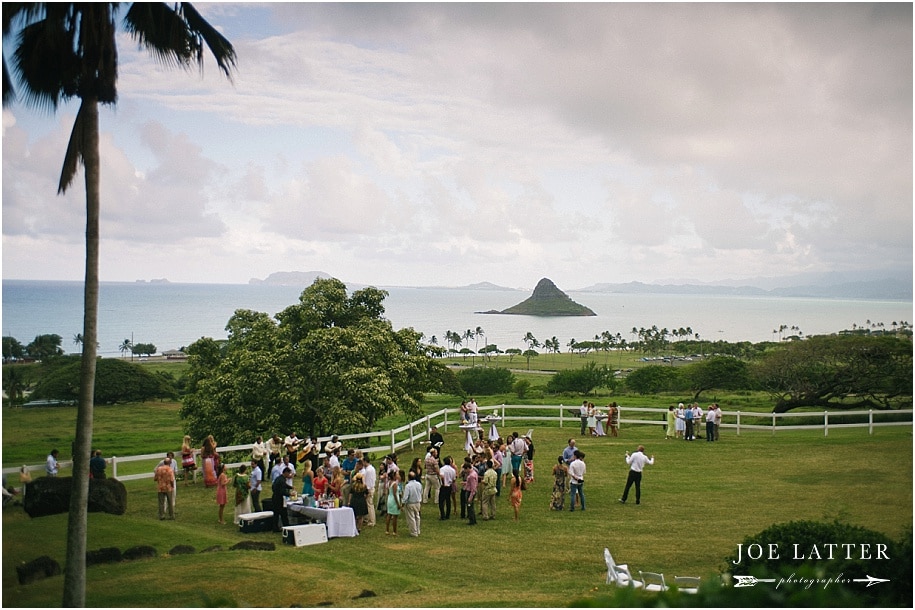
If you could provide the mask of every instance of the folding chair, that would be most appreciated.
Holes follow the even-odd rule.
[[[624,587],[641,587],[642,583],[633,579],[626,564],[616,564],[609,550],[605,547],[604,554],[605,561],[607,568],[607,578],[606,583]]]
[[[650,572],[645,572],[640,570],[639,572],[646,591],[662,592],[668,590],[663,574]]]
[[[698,593],[701,577],[693,577],[675,576],[674,584],[675,584],[679,591],[689,594],[694,594]]]

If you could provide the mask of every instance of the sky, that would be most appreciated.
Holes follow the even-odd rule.
[[[279,271],[323,271],[348,282],[383,286],[462,285],[485,281],[514,288],[531,288],[544,276],[566,290],[607,282],[705,282],[811,273],[861,273],[875,276],[913,267],[913,52],[911,4],[415,4],[212,3],[194,5],[233,43],[239,64],[230,82],[209,59],[202,73],[163,66],[125,34],[119,34],[118,104],[101,111],[102,201],[100,274],[103,282],[166,278],[174,282],[241,283]],[[6,279],[80,280],[84,274],[85,197],[81,179],[62,197],[55,192],[77,105],[69,102],[53,113],[16,102],[2,110],[2,276]],[[4,39],[5,57],[15,41]]]

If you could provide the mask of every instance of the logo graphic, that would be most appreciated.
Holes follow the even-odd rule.
[[[783,584],[803,584],[808,587],[813,584],[824,584],[824,588],[830,584],[838,582],[856,582],[865,583],[868,588],[874,585],[890,581],[890,579],[877,578],[869,575],[864,578],[843,580],[840,576],[834,579],[797,579],[793,574],[786,579],[761,578],[745,575],[734,575],[733,578],[738,581],[734,585],[735,588],[744,587],[752,587],[760,583],[777,583],[776,588],[779,588]]]

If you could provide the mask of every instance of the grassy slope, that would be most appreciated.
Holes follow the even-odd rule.
[[[128,482],[129,502],[127,516],[90,514],[89,549],[149,544],[159,549],[158,559],[88,568],[88,606],[182,606],[219,605],[276,606],[329,604],[354,607],[503,606],[560,606],[605,592],[602,548],[609,545],[616,558],[635,569],[713,577],[743,538],[774,523],[796,519],[841,519],[897,537],[912,520],[912,437],[910,428],[880,429],[871,437],[863,430],[836,430],[826,437],[814,432],[724,434],[721,443],[663,441],[659,427],[624,428],[622,439],[584,439],[580,444],[588,456],[587,513],[557,513],[547,510],[551,482],[546,474],[570,435],[577,435],[577,428],[535,428],[537,482],[525,493],[520,523],[510,522],[507,496],[500,497],[496,520],[470,528],[458,520],[440,522],[432,505],[424,508],[423,535],[418,540],[403,536],[407,526],[401,517],[401,536],[394,540],[377,527],[354,539],[334,539],[325,545],[298,548],[284,547],[275,534],[240,535],[232,526],[217,526],[214,492],[200,486],[178,487],[178,520],[160,523],[156,518],[154,487],[150,481]],[[57,606],[61,598],[62,576],[24,587],[16,583],[15,565],[45,553],[61,562],[64,556],[66,517],[61,515],[31,520],[17,508],[6,508],[3,515],[3,605],[8,606]],[[622,452],[643,441],[658,462],[645,473],[643,506],[617,504],[627,474]],[[191,544],[199,550],[217,543],[227,548],[242,538],[277,541],[277,552],[231,552],[169,557],[163,556],[176,544]],[[11,430],[4,412],[4,452],[27,453],[17,445],[35,443],[18,424]],[[107,423],[107,412],[100,410],[98,427],[117,437],[118,426],[134,430],[147,424]],[[446,437],[447,453],[460,454],[460,438],[451,430]],[[164,413],[177,407],[149,405],[149,412],[165,421]],[[454,586],[443,588],[441,577],[445,572],[456,575]],[[378,596],[355,598],[365,588]],[[403,454],[400,462],[407,465],[413,454]]]

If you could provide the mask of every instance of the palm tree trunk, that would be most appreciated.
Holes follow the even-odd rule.
[[[89,478],[89,463],[93,431],[94,391],[98,342],[97,321],[99,294],[99,230],[100,196],[99,116],[97,97],[86,97],[82,101],[77,121],[83,120],[82,136],[84,140],[82,149],[85,172],[86,202],[86,262],[84,292],[84,310],[83,351],[81,361],[80,387],[73,460],[73,474],[69,513],[63,603],[64,607],[84,607],[86,603],[86,561]]]

